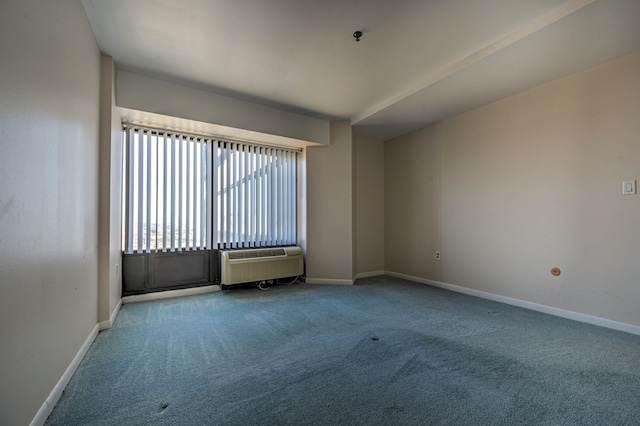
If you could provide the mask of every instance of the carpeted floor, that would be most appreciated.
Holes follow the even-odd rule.
[[[267,291],[247,289],[182,298],[124,305],[112,329],[100,333],[48,420],[47,425],[300,425],[307,424],[326,425],[635,425],[640,424],[640,337],[563,319],[389,277],[364,278],[351,288],[299,284],[274,287]]]

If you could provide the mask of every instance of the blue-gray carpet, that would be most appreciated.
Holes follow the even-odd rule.
[[[47,425],[309,425],[432,425],[640,425],[640,337],[563,319],[389,277],[361,279],[354,287],[335,287],[298,284],[274,287],[267,291],[248,289],[159,301],[123,305],[113,328],[99,334],[48,420]]]

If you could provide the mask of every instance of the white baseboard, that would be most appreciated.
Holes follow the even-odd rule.
[[[158,300],[171,298],[188,296],[211,293],[221,291],[221,287],[218,285],[211,285],[207,286],[185,289],[173,290],[137,295],[122,297],[122,303],[131,303]]]
[[[603,318],[557,308],[522,300],[473,289],[437,281],[411,276],[390,271],[386,271],[386,275],[424,284],[485,299],[507,304],[552,315],[577,321],[587,323],[633,334],[640,335],[640,326],[615,321]]]
[[[55,405],[60,398],[65,388],[80,364],[99,332],[99,325],[96,324],[63,374],[47,398],[34,417],[30,424],[32,426],[40,426],[44,425],[48,417],[51,413]]]
[[[329,279],[315,278],[311,278],[307,277],[305,282],[308,284],[334,285],[341,286],[350,286],[354,284],[354,280],[344,279]]]
[[[336,279],[314,278],[309,278],[307,277],[305,282],[309,284],[335,285],[354,285],[358,279],[385,275],[385,271],[375,271],[356,274],[352,280],[346,279]]]
[[[357,274],[355,278],[357,280],[363,278],[365,278],[377,276],[381,276],[385,275],[385,271],[371,271],[373,272],[369,272],[361,273]]]
[[[99,323],[99,331],[103,331],[104,330],[109,329],[112,327],[122,305],[122,299],[120,299],[109,319],[110,320],[106,320]]]

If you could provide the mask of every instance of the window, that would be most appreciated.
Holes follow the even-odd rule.
[[[296,243],[296,151],[284,148],[262,146],[249,143],[220,140],[199,136],[142,127],[126,124],[125,129],[125,169],[124,234],[124,253],[196,250],[216,248],[241,248],[291,245]]]

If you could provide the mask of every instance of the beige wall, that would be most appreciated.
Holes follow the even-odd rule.
[[[97,323],[97,237],[98,141],[100,54],[80,1],[47,1],[14,0],[0,3],[0,174],[0,425],[25,425],[32,420]]]
[[[297,156],[297,207],[297,231],[297,245],[301,247],[306,258],[307,246],[307,173],[306,160],[307,152],[304,148]]]
[[[352,284],[355,273],[354,258],[353,223],[354,219],[353,202],[353,138],[351,126],[348,121],[331,122],[331,145],[324,147],[309,147],[306,152],[307,174],[307,231],[306,276],[308,282],[335,284]]]
[[[633,325],[639,326],[640,274],[640,195],[621,196],[621,181],[640,177],[640,51],[631,54],[436,124],[385,144],[385,234],[387,270],[416,277],[429,279]],[[548,271],[553,267],[561,267],[562,275],[554,278]],[[436,262],[434,258],[434,250],[442,250],[442,261]]]
[[[169,82],[125,71],[119,70],[117,74],[117,105],[120,107],[219,125],[228,127],[214,132],[222,136],[244,138],[252,140],[260,140],[261,134],[271,135],[327,145],[329,141],[329,121],[316,118],[221,95],[211,92]],[[244,136],[246,131],[250,131],[248,136]]]
[[[356,134],[355,143],[355,175],[356,189],[355,193],[356,207],[356,218],[355,222],[357,254],[356,256],[357,274],[361,276],[383,273],[385,269],[384,252],[384,146],[382,142],[367,139]]]
[[[121,300],[121,257],[122,161],[122,128],[120,115],[115,103],[115,65],[111,56],[101,55],[100,109],[99,185],[99,245],[98,249],[99,281],[98,319],[102,329],[111,327],[111,321]]]
[[[351,134],[351,248],[352,248],[351,252],[352,266],[351,271],[352,277],[352,283],[355,283],[355,279],[357,279],[357,263],[358,259],[357,255],[358,251],[357,243],[356,210],[357,188],[356,181],[356,137],[354,128],[349,123],[349,127]]]

